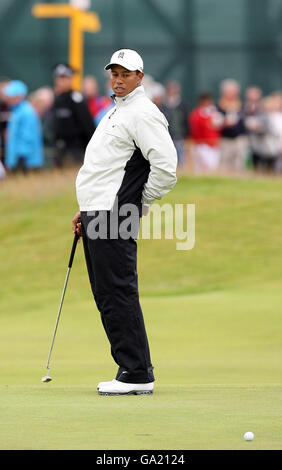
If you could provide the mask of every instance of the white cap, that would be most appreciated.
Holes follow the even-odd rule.
[[[129,49],[123,49],[116,51],[112,56],[109,64],[108,64],[104,67],[106,71],[107,70],[113,65],[120,65],[127,69],[128,70],[133,71],[137,70],[141,72],[143,72],[143,61],[141,57],[136,51]]]

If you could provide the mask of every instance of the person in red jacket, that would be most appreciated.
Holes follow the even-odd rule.
[[[110,96],[99,96],[99,88],[98,83],[95,77],[87,75],[83,81],[83,94],[87,102],[89,110],[91,114],[95,124],[97,126],[102,118],[110,108],[114,106],[114,104]]]
[[[188,115],[189,129],[189,134],[193,144],[193,157],[194,169],[196,173],[214,172],[218,169],[220,157],[219,147],[221,135],[222,118],[215,107],[213,97],[209,92],[200,94],[196,108]]]

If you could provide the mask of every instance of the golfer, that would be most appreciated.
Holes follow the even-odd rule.
[[[168,125],[164,116],[145,94],[142,84],[143,72],[143,60],[136,51],[128,49],[115,51],[105,69],[111,71],[111,83],[115,105],[103,118],[96,129],[86,149],[83,166],[79,170],[76,181],[76,190],[79,210],[73,219],[73,231],[82,237],[86,262],[92,290],[97,307],[101,315],[101,319],[111,347],[111,354],[118,367],[115,379],[98,383],[98,394],[105,395],[146,394],[154,393],[154,377],[145,325],[139,299],[136,262],[138,226],[141,216],[148,212],[150,206],[156,199],[160,199],[173,188],[176,183],[177,154],[168,130]],[[132,215],[128,224],[128,213]]]

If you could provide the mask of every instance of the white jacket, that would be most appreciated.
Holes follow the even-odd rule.
[[[87,146],[83,165],[77,174],[76,185],[77,199],[81,211],[105,210],[112,210],[117,195],[120,202],[150,205],[153,201],[162,197],[173,188],[176,183],[177,153],[168,130],[168,124],[165,117],[156,106],[146,97],[143,86],[140,86],[124,97],[115,97],[116,106],[109,111],[100,122]]]

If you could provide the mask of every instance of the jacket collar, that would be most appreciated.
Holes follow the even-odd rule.
[[[145,95],[144,87],[141,85],[137,87],[132,91],[132,92],[127,95],[123,97],[117,97],[116,95],[112,95],[112,97],[117,107],[124,106],[136,99],[138,97]]]

